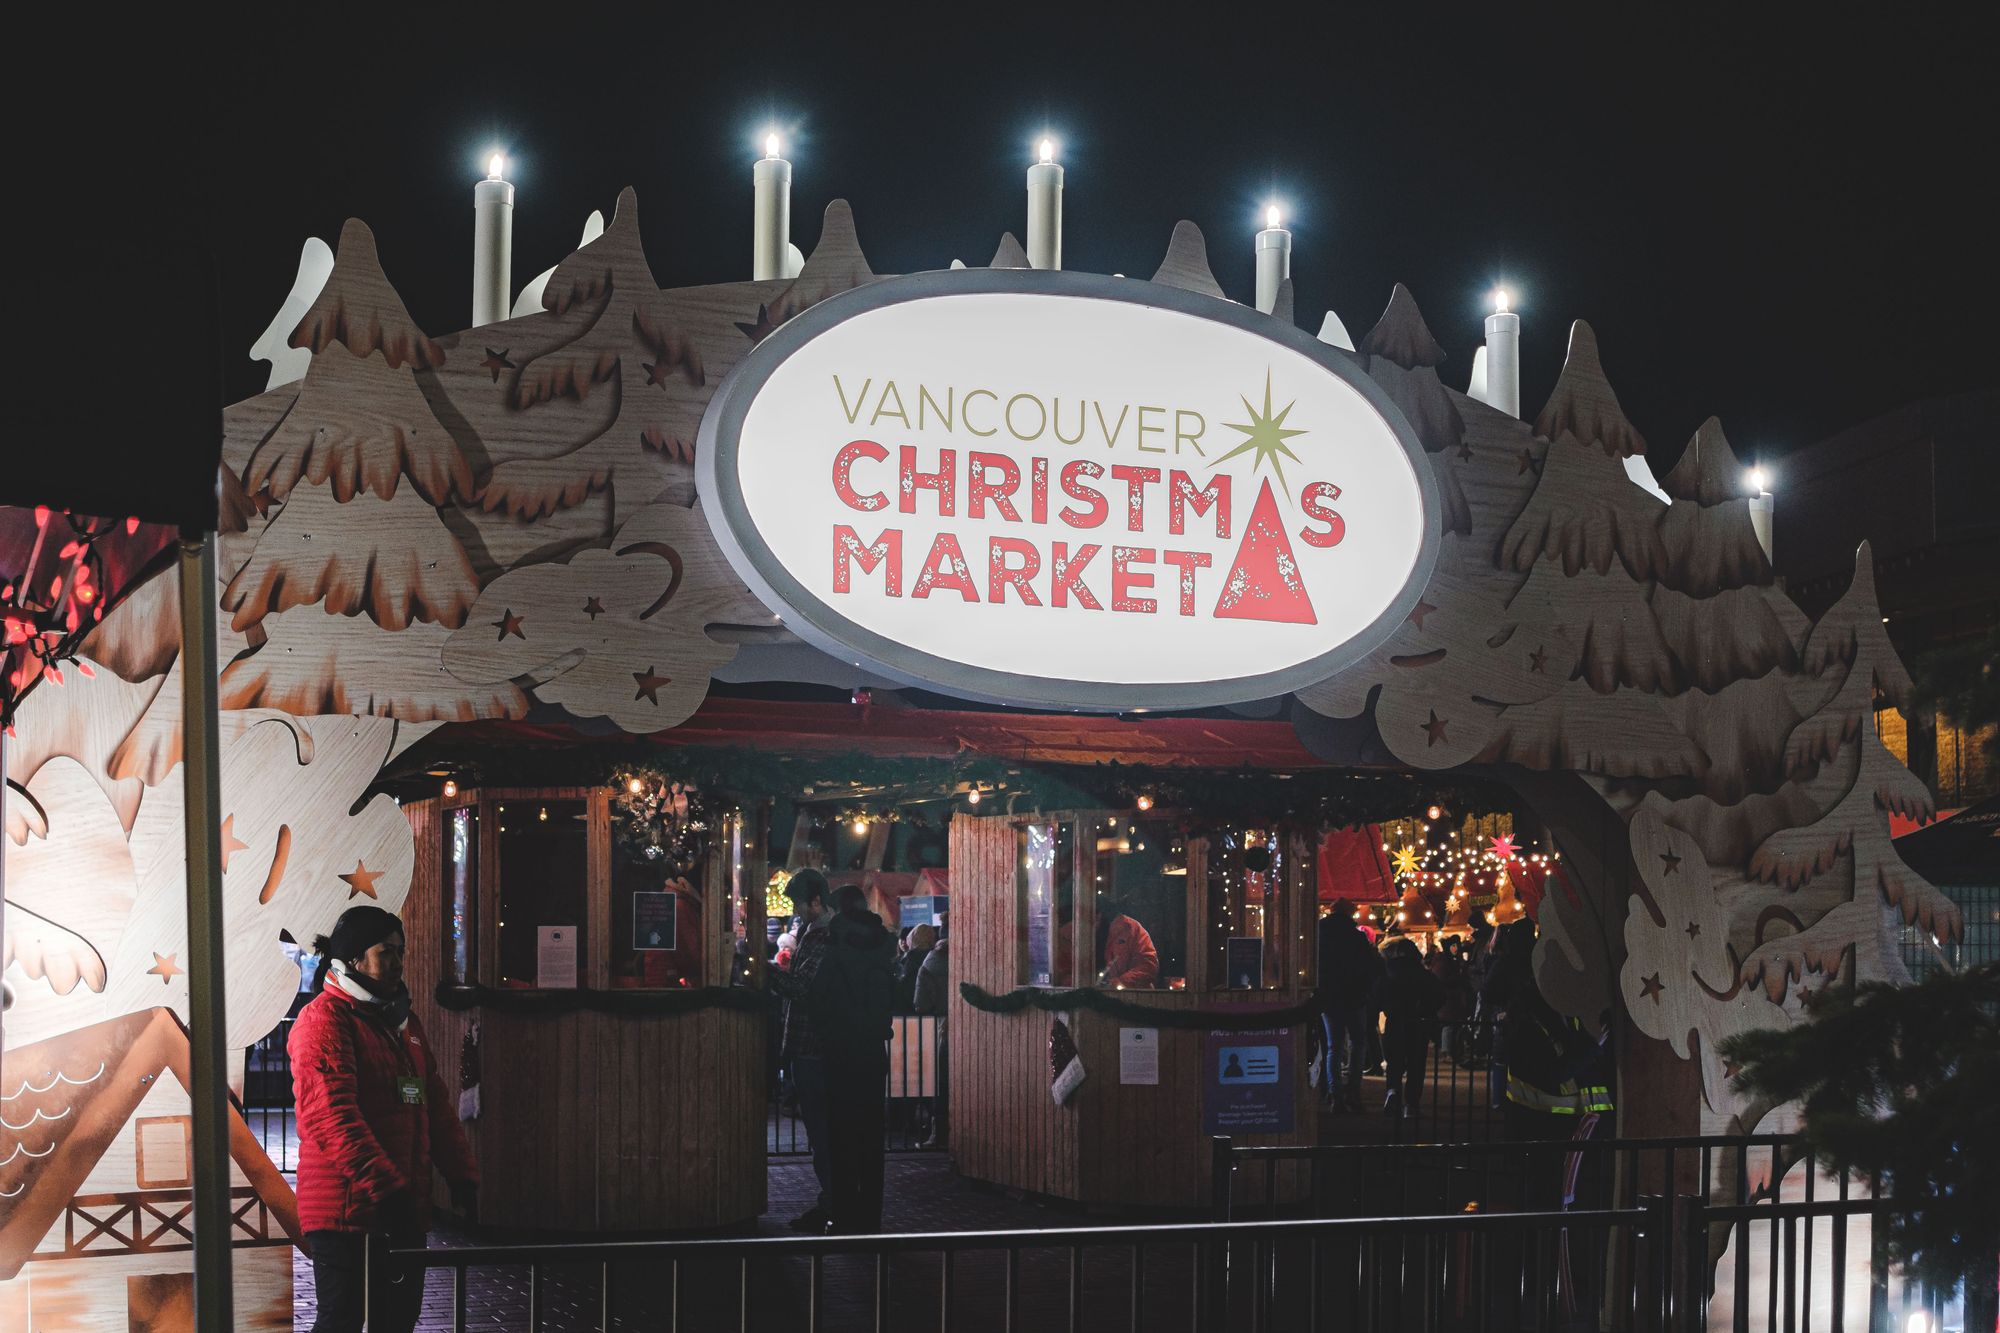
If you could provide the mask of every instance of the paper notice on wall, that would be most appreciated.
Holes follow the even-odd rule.
[[[1119,1068],[1121,1085],[1157,1086],[1159,1082],[1159,1030],[1155,1028],[1120,1028],[1120,1061]]]
[[[539,926],[536,980],[537,987],[547,989],[572,989],[577,987],[576,929],[571,925]]]

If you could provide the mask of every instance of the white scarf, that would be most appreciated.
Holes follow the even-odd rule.
[[[373,1006],[380,1007],[387,1003],[386,999],[371,992],[363,983],[349,975],[343,960],[335,959],[329,963],[329,977],[347,995],[359,1002]],[[402,1021],[396,1024],[395,1030],[400,1033],[407,1027],[408,1019],[406,1015]]]

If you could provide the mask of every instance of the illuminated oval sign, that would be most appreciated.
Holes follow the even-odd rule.
[[[885,280],[820,302],[769,335],[722,384],[704,419],[698,445],[699,494],[734,568],[794,632],[832,654],[899,679],[991,702],[1104,710],[1189,708],[1275,696],[1326,678],[1379,644],[1412,609],[1436,555],[1438,503],[1433,475],[1408,425],[1386,396],[1340,352],[1251,309],[1150,283],[1067,273],[956,271]]]

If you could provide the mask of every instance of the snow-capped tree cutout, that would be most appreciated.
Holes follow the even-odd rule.
[[[118,814],[89,770],[74,760],[60,756],[39,769],[25,791],[6,792],[9,822],[16,818],[16,807],[32,801],[47,831],[8,851],[4,969],[16,969],[17,992],[21,978],[44,983],[53,996],[67,997],[80,987],[88,993],[103,992],[107,981],[106,956],[116,948],[136,893],[133,864]],[[7,1021],[9,1041],[17,1043],[17,1013],[10,1011]]]
[[[1212,615],[1219,619],[1245,619],[1297,624],[1318,623],[1269,480],[1265,479],[1262,485]]]
[[[315,357],[337,342],[358,359],[380,351],[391,368],[431,369],[443,363],[443,350],[418,328],[381,267],[373,234],[359,219],[350,219],[342,226],[334,268],[289,339],[291,347],[308,349]]]
[[[48,829],[42,808],[34,799],[14,799],[29,791],[44,764],[57,759],[71,759],[96,781],[122,829],[130,829],[143,800],[143,785],[135,779],[120,779],[110,776],[110,758],[162,689],[161,676],[134,683],[107,671],[66,671],[63,686],[39,688],[23,700],[15,721],[15,734],[4,741],[9,798],[6,807],[6,834],[16,847],[23,845],[30,835],[47,836]]]
[[[509,320],[517,320],[544,310],[545,289],[557,270],[551,267],[530,280],[523,286],[510,311]],[[593,210],[585,220],[578,245],[579,249],[588,245],[602,235],[606,227],[601,210]]]
[[[805,259],[780,292],[767,301],[758,303],[755,319],[735,321],[735,327],[754,345],[804,310],[832,296],[877,280],[860,246],[851,208],[846,200],[835,199],[824,212],[820,237],[810,257]],[[1003,237],[1000,253],[1005,254],[1008,237]],[[1028,267],[1024,252],[1019,267]],[[1000,254],[996,254],[995,267],[1001,267]]]
[[[1397,283],[1381,319],[1360,344],[1359,353],[1364,370],[1382,387],[1413,427],[1423,448],[1432,458],[1439,485],[1444,532],[1470,533],[1471,517],[1451,455],[1453,451],[1469,452],[1462,418],[1436,368],[1445,358],[1406,287]]]
[[[570,336],[495,374],[514,408],[524,413],[562,398],[584,403],[598,392],[608,395],[610,406],[569,449],[544,456],[511,458],[493,467],[480,498],[483,508],[528,521],[571,507],[608,488],[612,496],[614,528],[661,493],[692,460],[694,435],[706,400],[704,363],[654,280],[640,239],[636,192],[629,188],[620,193],[611,223],[602,234],[558,265],[543,294],[544,307],[557,317],[575,315]]]
[[[1535,434],[1554,443],[1573,441],[1593,444],[1615,458],[1645,453],[1644,439],[1623,412],[1603,370],[1594,331],[1585,321],[1574,321],[1565,361],[1555,388],[1535,423]]]
[[[533,679],[535,696],[581,717],[604,717],[636,735],[666,729],[686,719],[707,694],[711,673],[733,659],[736,648],[708,638],[704,627],[715,624],[769,624],[771,616],[742,588],[696,510],[656,503],[634,517],[608,546],[580,552],[566,563],[537,565],[507,573],[484,590],[467,623],[445,643],[443,664],[468,685]]]
[[[1659,485],[1670,497],[1709,507],[1746,497],[1745,471],[1724,433],[1718,418],[1710,416],[1698,428],[1679,459]]]
[[[436,623],[413,623],[401,631],[381,628],[366,616],[329,615],[313,605],[266,616],[259,624],[266,642],[230,662],[220,677],[220,704],[223,709],[274,709],[295,715],[344,714],[375,715],[414,723],[475,721],[484,718],[518,718],[527,711],[527,696],[507,679],[472,685],[447,672],[442,663],[442,651],[453,632]],[[477,626],[476,610],[467,624]]]
[[[1004,232],[993,256],[987,267],[991,269],[1028,269],[1032,266],[1023,248],[1012,232]]]
[[[1156,284],[1224,299],[1224,294],[1209,264],[1205,240],[1198,226],[1191,221],[1183,220],[1175,224],[1165,256],[1151,279]]]

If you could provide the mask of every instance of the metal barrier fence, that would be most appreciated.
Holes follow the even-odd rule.
[[[1405,1114],[1398,1115],[1389,1135],[1392,1142],[1474,1142],[1504,1137],[1504,1070],[1495,1060],[1496,1024],[1483,1018],[1443,1022],[1425,1053],[1418,1095]],[[1377,1043],[1371,1040],[1362,1067],[1364,1100],[1358,1115],[1380,1115],[1384,1099],[1373,1080],[1388,1074]],[[1320,1057],[1323,1063],[1319,1086],[1324,1100],[1341,1082],[1340,1056],[1326,1052],[1325,1026],[1321,1025]]]
[[[287,1017],[272,1031],[245,1052],[243,1099],[244,1119],[280,1172],[288,1174],[296,1170],[296,1126],[291,1065],[287,1043],[294,1018]]]
[[[1630,1207],[1405,1217],[1306,1219],[990,1232],[720,1240],[626,1241],[400,1250],[369,1242],[370,1300],[382,1300],[384,1285],[438,1269],[449,1271],[451,1329],[466,1329],[473,1270],[505,1269],[527,1283],[519,1328],[645,1328],[816,1333],[826,1327],[955,1331],[1144,1329],[1148,1333],[1379,1330],[1469,1333],[1473,1330],[1614,1328],[1636,1333],[1693,1333],[1713,1327],[1841,1330],[1890,1327],[1887,1300],[1812,1307],[1798,1266],[1775,1269],[1769,1295],[1743,1285],[1718,1293],[1700,1262],[1676,1274],[1675,1254],[1701,1254],[1709,1231],[1759,1223],[1793,1229],[1899,1210],[1896,1201],[1856,1199],[1713,1208],[1698,1200],[1648,1196]],[[1586,1268],[1606,1256],[1619,1256],[1625,1268]],[[484,1309],[478,1326],[494,1327],[494,1313]]]
[[[892,1152],[930,1151],[943,1149],[944,1108],[948,1090],[938,1020],[935,1016],[896,1015],[888,1048],[889,1066],[884,1085],[885,1109],[885,1149]],[[771,1091],[767,1111],[767,1155],[773,1158],[810,1156],[810,1145],[789,1070],[780,1069],[770,1081]]]

